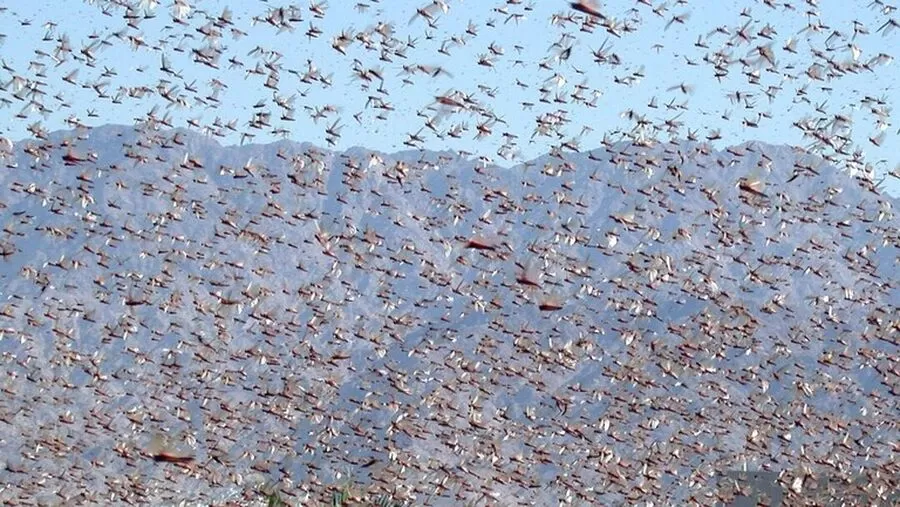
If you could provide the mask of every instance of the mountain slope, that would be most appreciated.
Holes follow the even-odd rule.
[[[898,222],[890,199],[805,152],[753,142],[719,152],[699,143],[615,144],[586,153],[548,155],[508,170],[433,152],[376,153],[356,148],[340,154],[293,142],[226,147],[190,131],[109,126],[51,134],[13,145],[0,188],[4,217],[0,351],[6,366],[0,438],[10,484],[0,497],[10,502],[38,477],[46,477],[44,502],[117,498],[134,502],[219,502],[268,482],[289,502],[326,500],[349,479],[365,494],[435,502],[504,497],[546,505],[571,497],[607,505],[649,496],[683,504],[694,491],[670,487],[691,477],[702,491],[714,491],[716,474],[746,467],[787,470],[786,483],[805,465],[821,475],[862,467],[864,473],[895,471],[896,367]],[[149,458],[156,434],[167,434],[195,459],[188,473]]]

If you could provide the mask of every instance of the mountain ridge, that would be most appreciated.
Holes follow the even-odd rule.
[[[286,138],[266,143],[222,143],[217,135],[203,133],[188,127],[176,127],[156,126],[155,131],[189,136],[195,140],[202,140],[214,143],[220,148],[261,148],[275,146],[297,146],[337,154],[352,152],[370,152],[385,155],[402,155],[425,153],[451,155],[462,158],[477,158],[477,154],[447,150],[433,151],[425,149],[402,149],[391,152],[369,148],[361,145],[354,145],[342,150],[336,150],[319,146],[313,143]],[[111,124],[93,125],[43,132],[50,138],[61,140],[68,137],[77,136],[80,132],[86,135],[101,132],[117,136],[143,131],[144,125]],[[712,151],[725,152],[730,149],[746,149],[750,147],[760,147],[764,149],[783,148],[800,151],[825,162],[823,158],[796,145],[783,145],[751,139],[736,144],[714,148],[707,142],[682,140],[674,142],[675,145],[709,145]],[[586,155],[595,151],[609,151],[613,148],[619,149],[635,146],[632,140],[622,140],[600,145],[590,149],[576,151],[566,151],[565,155]],[[509,169],[514,167],[533,164],[537,160],[552,156],[549,152],[530,159],[519,161],[507,167],[502,166],[500,160],[489,164]],[[36,139],[34,136],[16,140],[6,139],[12,144],[18,146]],[[651,144],[674,144],[673,141],[652,140]]]

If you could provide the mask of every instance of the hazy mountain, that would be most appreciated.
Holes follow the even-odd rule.
[[[195,132],[106,126],[65,132],[15,143],[5,158],[0,197],[4,217],[0,351],[5,362],[0,440],[8,485],[0,499],[15,503],[20,486],[43,479],[41,502],[216,502],[248,494],[261,482],[278,483],[287,502],[324,499],[351,480],[361,492],[440,503],[495,495],[549,506],[570,496],[606,506],[649,495],[684,504],[690,495],[715,489],[716,474],[745,467],[832,474],[896,469],[898,282],[896,201],[801,150],[752,142],[719,152],[699,143],[617,144],[587,152],[550,155],[507,169],[436,152],[373,153],[358,147],[341,154],[294,142],[226,147]],[[150,459],[147,449],[156,433],[171,435],[195,460],[190,471]],[[670,487],[692,478],[698,489]]]

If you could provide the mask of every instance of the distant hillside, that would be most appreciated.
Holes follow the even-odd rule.
[[[266,145],[226,146],[194,132],[109,126],[64,132],[13,144],[3,162],[0,345],[4,366],[0,452],[6,463],[6,503],[41,477],[41,503],[127,501],[143,503],[235,501],[265,482],[289,503],[325,501],[351,480],[358,495],[435,502],[512,498],[547,506],[571,497],[594,505],[615,505],[640,497],[642,490],[683,505],[695,491],[715,490],[715,474],[745,467],[788,471],[786,485],[804,466],[821,475],[843,470],[894,471],[898,384],[898,202],[796,148],[750,143],[716,152],[703,143],[616,144],[586,152],[550,155],[507,169],[439,152],[376,153],[358,147],[341,153],[287,141]],[[146,456],[154,433],[168,434],[195,460],[189,472]],[[698,489],[670,487],[691,479]]]

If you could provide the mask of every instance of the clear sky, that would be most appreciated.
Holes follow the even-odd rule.
[[[253,23],[252,18],[290,2],[260,1],[192,1],[193,15],[184,26],[172,24],[173,2],[148,0],[130,2],[155,15],[126,30],[123,9],[111,8],[101,1],[34,0],[14,3],[0,14],[0,31],[4,36],[0,53],[10,70],[0,70],[7,91],[0,91],[3,135],[17,140],[27,136],[26,127],[37,120],[48,130],[66,128],[65,119],[74,115],[85,124],[130,123],[157,105],[161,116],[169,111],[176,126],[186,126],[189,118],[208,126],[217,116],[225,122],[236,119],[239,132],[247,131],[254,104],[262,100],[273,113],[272,126],[290,129],[289,138],[325,145],[325,128],[339,118],[340,135],[336,148],[359,146],[387,151],[406,149],[407,134],[422,129],[425,119],[415,115],[434,102],[434,97],[454,89],[473,95],[507,123],[493,125],[493,135],[475,140],[477,117],[458,114],[443,117],[438,129],[445,132],[454,124],[467,123],[470,130],[460,137],[439,139],[426,128],[422,133],[425,149],[461,149],[505,164],[543,154],[560,139],[533,136],[536,115],[565,108],[570,123],[562,130],[566,138],[579,138],[582,150],[598,146],[605,133],[634,126],[622,113],[629,108],[657,123],[679,116],[681,138],[693,130],[701,140],[715,128],[721,131],[720,147],[751,140],[808,145],[793,124],[805,118],[833,118],[838,114],[853,120],[852,136],[881,176],[898,165],[897,128],[888,112],[880,149],[867,138],[877,136],[876,117],[861,101],[865,96],[883,100],[886,112],[897,104],[900,69],[886,58],[864,71],[815,82],[804,73],[813,62],[812,50],[836,62],[849,62],[858,48],[857,62],[866,62],[880,54],[892,55],[900,40],[900,29],[875,31],[897,13],[868,7],[869,1],[790,2],[793,9],[767,7],[762,1],[669,1],[660,16],[637,0],[602,2],[604,14],[637,28],[616,38],[599,26],[591,33],[580,31],[581,23],[551,24],[553,14],[572,15],[567,1],[448,1],[448,13],[432,8],[438,18],[433,28],[414,13],[431,1],[328,2],[323,19],[315,17],[307,0],[296,3],[303,20],[280,32],[265,22]],[[343,56],[331,46],[342,30],[363,31],[381,22],[390,23],[398,41],[416,40],[403,57],[379,62],[379,53],[354,42]],[[218,107],[206,107],[190,99],[186,107],[174,107],[156,93],[111,103],[119,87],[146,86],[155,91],[163,78],[191,98],[184,85],[196,80],[197,96],[208,96],[212,78],[227,84]],[[235,26],[248,34],[235,40],[227,30],[217,43],[225,49],[217,70],[194,62],[191,49],[207,45],[198,29],[207,23],[201,10],[216,18],[228,6]],[[779,67],[771,72],[760,64],[760,85],[750,85],[739,64],[732,65],[728,76],[719,82],[703,56],[725,48],[733,59],[759,60],[755,47],[770,43]],[[263,86],[267,76],[247,74],[262,59],[251,52],[256,46],[280,52],[279,96],[295,95],[296,122],[280,121],[272,90]],[[90,44],[92,33],[112,43],[95,50],[96,66],[92,69],[70,59],[59,64],[39,52],[52,54],[59,35],[67,35],[74,54]],[[14,118],[27,103],[14,96],[14,75],[43,82],[45,113],[30,111],[25,118]],[[594,108],[572,103],[540,103],[543,85],[570,94],[583,82],[585,98],[599,95]],[[383,69],[385,95],[353,76],[354,58],[365,68]],[[441,66],[453,75],[409,75],[412,84],[403,83],[402,65]],[[503,131],[519,136],[516,159],[503,160],[496,151],[504,142]],[[623,60],[617,67],[595,64],[592,51],[608,47]],[[385,121],[376,119],[379,110],[365,107],[369,95],[379,96],[393,106]],[[572,45],[570,57],[541,69],[540,62],[561,52],[551,46],[565,36],[562,46]],[[332,84],[301,83],[309,59]],[[314,122],[304,107],[321,108],[330,103],[339,112]],[[490,45],[503,50],[491,68],[478,64],[479,55],[490,55]],[[752,41],[726,47],[746,22]],[[108,80],[107,98],[100,98],[89,84]],[[451,37],[466,38],[465,46],[448,43],[449,55],[437,51]],[[180,78],[159,70],[163,53]],[[900,180],[886,178],[890,193],[900,195]],[[629,85],[616,83],[637,72],[645,76]],[[310,23],[322,31],[318,39],[305,36]],[[782,88],[771,102],[764,92],[770,85]],[[664,105],[689,100],[684,110],[668,110]],[[255,143],[279,137],[257,130]],[[730,102],[736,92],[753,94],[747,101]],[[796,40],[796,55],[781,48],[792,38]],[[77,68],[74,85],[61,79]],[[470,21],[477,27],[477,36],[465,35]],[[757,128],[745,127],[743,119],[760,120]],[[854,34],[854,20],[870,32]],[[230,69],[231,55],[244,65]],[[685,20],[665,28],[675,15]],[[689,84],[688,94],[671,87]],[[30,64],[31,60],[47,64],[43,70]],[[102,77],[106,66],[117,74]],[[564,76],[564,85],[547,79]],[[224,141],[239,142],[239,133]],[[122,29],[123,40],[111,36]],[[817,31],[806,28],[819,20]],[[730,35],[714,32],[724,26]],[[654,96],[657,108],[647,107]],[[158,42],[171,35],[163,47]],[[529,110],[522,102],[535,103]]]

